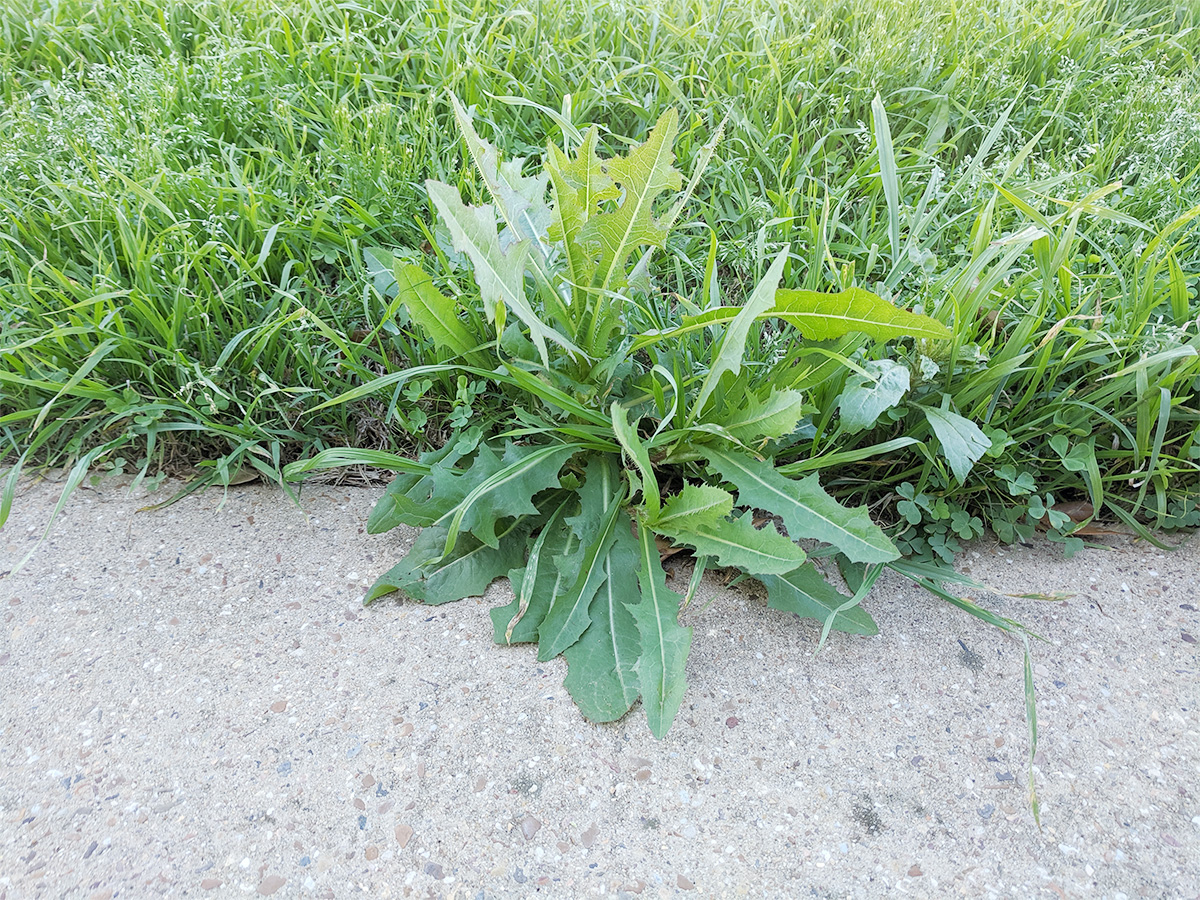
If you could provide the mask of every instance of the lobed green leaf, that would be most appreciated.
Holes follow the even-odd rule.
[[[899,558],[899,552],[879,527],[872,522],[865,508],[847,509],[821,489],[816,473],[796,482],[780,474],[771,464],[716,447],[704,447],[703,451],[714,471],[737,488],[739,504],[769,511],[781,516],[792,539],[809,538],[832,544],[852,560],[864,562],[884,562]]]
[[[824,624],[832,614],[851,600],[831,586],[817,570],[812,563],[808,562],[793,571],[780,575],[770,575],[758,577],[768,591],[768,607],[793,613],[804,618],[811,618]],[[862,635],[874,635],[878,633],[878,627],[868,613],[858,605],[835,614],[831,627],[835,630]]]

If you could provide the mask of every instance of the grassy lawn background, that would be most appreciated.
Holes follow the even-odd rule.
[[[870,501],[910,553],[946,555],[987,524],[1008,540],[1028,534],[1052,502],[1087,498],[1108,518],[1167,527],[1198,524],[1196,402],[1200,195],[1200,20],[1192,3],[1035,0],[864,0],[853,2],[453,3],[68,0],[54,4],[17,0],[0,14],[0,453],[28,463],[158,472],[191,463],[221,482],[251,464],[266,474],[329,446],[413,451],[438,442],[454,424],[495,421],[509,411],[471,379],[443,376],[308,415],[305,411],[388,370],[440,360],[374,275],[376,246],[437,270],[425,177],[460,183],[468,200],[483,196],[453,122],[447,91],[472,106],[479,131],[514,155],[541,157],[547,141],[596,122],[610,151],[642,138],[668,105],[680,112],[679,166],[684,172],[727,114],[726,136],[655,273],[663,295],[737,302],[785,241],[793,246],[782,285],[834,291],[855,283],[951,324],[955,341],[939,347],[843,340],[832,350],[857,363],[887,357],[911,366],[918,389],[985,427],[993,448],[961,486],[932,453],[925,421],[899,407],[864,433],[840,427],[837,402],[851,370],[837,363],[806,385],[814,414],[786,451],[798,471],[822,470],[822,483],[844,498]],[[776,372],[795,334],[763,331],[750,372]],[[443,270],[449,291],[471,283]],[[886,112],[886,131],[871,104],[877,94]],[[879,451],[907,436],[918,444]]]

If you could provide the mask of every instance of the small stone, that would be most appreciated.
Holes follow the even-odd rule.
[[[647,782],[651,776],[651,770],[648,768],[641,768],[635,774],[635,779],[640,782]]]
[[[623,889],[626,892],[640,895],[644,890],[646,885],[644,881],[638,880],[626,885]]]
[[[200,885],[202,890],[212,890],[219,887],[223,884],[222,880],[218,878],[210,877],[202,880]]]
[[[1010,782],[1014,780],[1014,777],[1011,772],[1007,771],[996,773],[996,777],[999,782]]]
[[[987,804],[978,810],[978,814],[985,820],[989,819],[992,815],[995,809],[994,804]]]
[[[425,865],[425,873],[437,880],[442,880],[444,877],[444,872],[442,866],[439,864],[430,862]]]
[[[259,895],[268,896],[273,894],[286,883],[286,878],[276,874],[270,874],[259,885],[257,889]]]
[[[376,781],[373,776],[369,775],[365,775],[362,779],[361,783],[363,788],[366,789],[371,787],[375,785]]]
[[[364,854],[366,859],[370,861],[376,860],[379,856],[380,852],[377,846],[372,845],[367,847]]]
[[[481,775],[476,781],[474,787],[474,792],[479,792],[483,791],[486,787],[487,783],[487,779]]]
[[[735,727],[739,724],[739,720],[736,716],[732,716],[726,719],[726,723],[727,727],[731,728]]]
[[[677,876],[677,885],[680,890],[693,890],[695,887],[694,883],[686,877],[681,874]]]
[[[1188,643],[1193,644],[1197,643],[1197,639],[1191,634],[1186,632],[1182,632],[1181,635],[1183,641]]]
[[[583,846],[587,849],[591,849],[599,835],[599,829],[597,823],[592,823],[581,835],[580,840]]]
[[[402,849],[406,847],[414,833],[413,829],[409,826],[405,824],[400,824],[395,827],[395,836],[397,841]]]
[[[521,823],[521,831],[526,840],[529,841],[533,839],[542,824],[538,819],[532,816],[526,816]]]
[[[356,798],[353,802],[354,807],[360,811],[365,810],[365,802],[360,798]]]
[[[406,737],[411,735],[414,731],[414,727],[412,723],[405,723],[398,729],[397,733],[399,737]]]
[[[276,713],[281,713],[287,710],[288,704],[288,700],[280,700],[271,704],[270,709]]]
[[[920,877],[924,874],[919,865],[913,865],[908,871],[908,877]]]
[[[514,870],[512,877],[515,882],[519,884],[523,884],[528,880],[522,868],[518,866]]]

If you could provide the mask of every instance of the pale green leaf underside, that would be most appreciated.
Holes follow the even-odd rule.
[[[867,362],[864,367],[873,378],[855,375],[848,379],[839,402],[842,426],[851,433],[872,427],[883,412],[895,406],[910,388],[910,373],[906,366],[887,359]]]
[[[451,91],[450,96],[457,123],[479,172],[497,204],[503,218],[515,237],[529,240],[534,251],[542,254],[542,247],[551,219],[551,212],[546,200],[548,173],[525,177],[521,173],[525,159],[520,157],[501,162],[497,148],[477,134],[469,116],[455,94]]]
[[[496,643],[507,644],[536,641],[538,628],[554,597],[564,588],[566,577],[560,567],[555,564],[556,558],[570,558],[579,543],[573,532],[561,518],[569,501],[565,501],[553,514],[536,539],[523,568],[509,570],[508,578],[515,595],[513,601],[505,606],[492,609],[490,613],[494,626],[494,639]]]
[[[942,451],[959,483],[964,483],[973,466],[991,446],[991,441],[975,423],[952,411],[929,407],[922,407],[927,419],[942,446]]]
[[[790,479],[777,472],[771,464],[753,459],[745,455],[709,446],[705,452],[713,469],[724,479],[737,487],[739,504],[769,511],[782,517],[792,539],[809,538],[832,544],[853,561],[877,563],[896,559],[900,554],[881,529],[872,522],[865,508],[847,509],[822,489],[815,474],[799,481]]]
[[[529,238],[517,241],[502,249],[492,206],[470,207],[463,204],[457,188],[431,179],[425,183],[428,193],[450,233],[456,250],[466,254],[471,261],[482,304],[489,321],[495,321],[497,307],[500,303],[512,311],[526,326],[544,364],[549,364],[545,341],[552,340],[571,352],[579,352],[577,347],[566,337],[541,321],[525,295],[524,274],[530,248]]]

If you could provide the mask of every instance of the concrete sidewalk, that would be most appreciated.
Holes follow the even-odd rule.
[[[685,618],[696,629],[685,704],[667,740],[653,740],[639,708],[615,726],[582,721],[562,686],[563,662],[538,663],[531,647],[495,648],[487,610],[506,601],[507,584],[495,583],[487,597],[434,608],[393,600],[362,608],[363,589],[400,556],[413,531],[367,536],[365,518],[380,490],[307,486],[301,513],[277,490],[253,485],[191,497],[159,512],[134,512],[148,501],[114,486],[80,490],[28,566],[0,582],[0,900],[169,896],[384,897],[768,896],[777,897],[1194,897],[1200,895],[1199,542],[1169,554],[1122,537],[1068,561],[1054,545],[1006,548],[980,541],[960,561],[976,578],[1014,593],[1073,591],[1063,602],[986,598],[989,604],[1048,639],[1034,644],[1040,737],[1037,771],[1044,831],[1035,827],[1027,801],[1022,645],[896,578],[884,577],[866,603],[882,629],[876,639],[835,635],[814,659],[819,626],[767,608],[759,593],[707,583]],[[0,572],[12,567],[41,534],[59,487],[27,484],[0,539]]]

